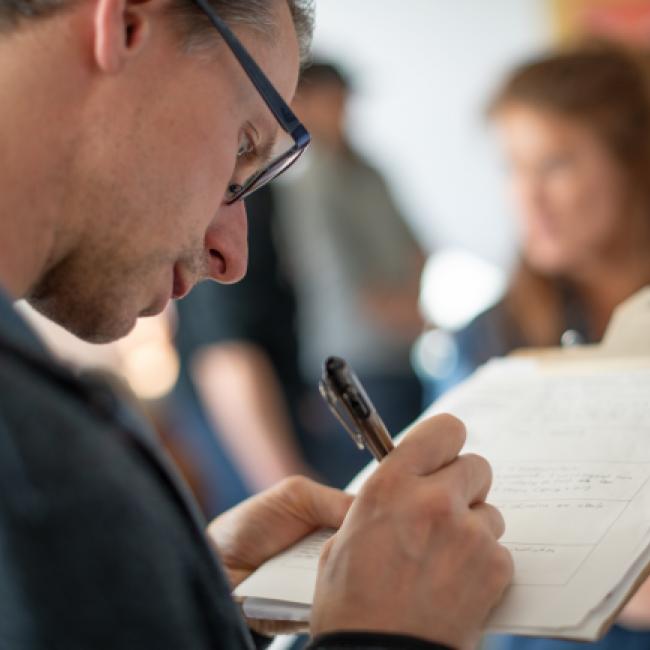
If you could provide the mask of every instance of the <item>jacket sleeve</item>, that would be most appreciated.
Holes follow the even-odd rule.
[[[273,637],[263,635],[258,633],[251,629],[250,631],[256,650],[264,650],[270,645],[273,640]]]

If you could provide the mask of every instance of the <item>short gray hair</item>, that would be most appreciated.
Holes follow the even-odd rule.
[[[273,11],[273,3],[268,0],[211,0],[210,3],[222,19],[232,26],[240,25],[252,28],[264,36],[274,39],[276,32]],[[214,43],[215,30],[203,12],[190,0],[173,0],[169,10],[176,18],[176,25],[180,28],[185,44],[189,47]],[[291,12],[300,48],[300,58],[303,63],[308,60],[312,37],[314,21],[313,0],[285,0]]]
[[[211,4],[222,18],[231,25],[245,25],[257,30],[262,34],[273,37],[275,29],[273,18],[272,3],[267,0],[211,0]],[[0,30],[9,30],[25,19],[44,17],[72,6],[83,0],[0,0]],[[203,41],[208,32],[213,39],[215,32],[200,9],[190,0],[173,0],[169,11],[179,19],[179,26],[188,46]],[[300,48],[301,60],[305,61],[308,57],[313,31],[314,17],[313,0],[286,0],[292,15]]]

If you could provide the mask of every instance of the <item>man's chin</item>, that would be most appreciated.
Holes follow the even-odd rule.
[[[168,304],[170,300],[165,300],[149,307],[143,310],[139,313],[138,318],[148,317],[152,317],[160,315],[164,311]]]
[[[27,300],[37,311],[50,320],[59,325],[83,341],[95,344],[104,344],[113,342],[126,336],[131,332],[137,321],[136,317],[124,317],[119,319],[115,318],[115,314],[105,317],[91,310],[78,310],[69,306],[60,305],[47,300],[31,299]]]
[[[76,331],[66,327],[72,333],[79,338],[89,343],[98,344],[105,344],[112,343],[127,336],[132,331],[135,326],[136,321],[134,321],[129,327],[119,331],[103,331],[99,330],[87,331],[82,330]]]

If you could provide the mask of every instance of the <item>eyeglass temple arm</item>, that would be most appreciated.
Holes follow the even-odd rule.
[[[206,0],[193,0],[206,14],[240,63],[245,72],[266,103],[269,108],[285,131],[294,137],[300,134],[295,131],[305,129],[290,108],[275,89],[271,83],[228,26],[215,12]]]

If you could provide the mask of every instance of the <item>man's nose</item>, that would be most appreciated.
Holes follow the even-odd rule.
[[[225,284],[233,283],[239,281],[246,273],[248,258],[247,217],[244,201],[238,201],[231,205],[223,204],[207,230],[205,238],[205,246],[208,262],[208,274],[209,278]]]

